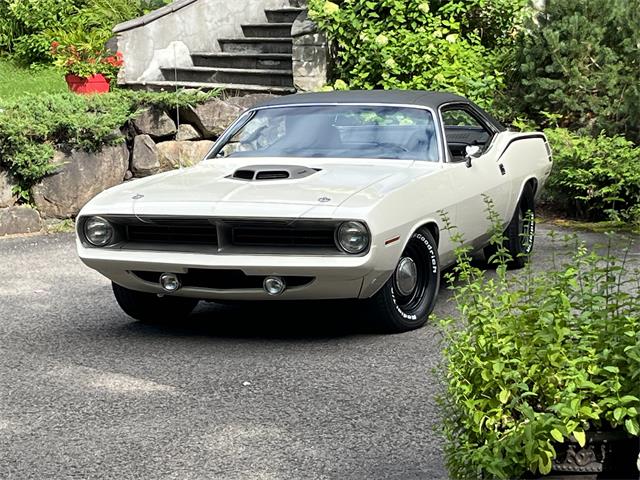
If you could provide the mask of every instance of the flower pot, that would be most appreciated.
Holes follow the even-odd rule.
[[[80,94],[107,93],[110,89],[110,84],[108,79],[101,74],[96,74],[88,78],[80,77],[73,74],[69,74],[65,77],[70,91]]]
[[[587,432],[587,441],[585,447],[580,447],[576,442],[566,442],[562,444],[554,444],[557,455],[553,463],[551,472],[547,475],[539,478],[546,480],[579,480],[614,479],[640,479],[637,462],[639,461],[640,441],[639,437],[631,437],[621,430],[605,431]]]

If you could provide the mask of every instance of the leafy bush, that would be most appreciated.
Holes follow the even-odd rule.
[[[0,52],[9,53],[13,58],[26,65],[50,63],[49,49],[52,40],[48,34],[48,30],[57,27],[65,22],[65,20],[77,13],[77,8],[82,4],[82,0],[33,0],[29,1],[15,0],[3,0],[0,4]]]
[[[54,59],[54,66],[66,74],[72,74],[83,78],[87,78],[100,73],[110,80],[117,78],[118,71],[123,64],[123,58],[120,52],[114,54],[103,47],[105,43],[100,31],[86,33],[82,32],[62,32],[56,37],[61,40],[52,42],[51,49],[51,54]]]
[[[89,96],[82,96],[70,93],[31,95],[12,101],[0,102],[0,165],[10,171],[18,183],[18,193],[23,200],[28,200],[30,187],[55,168],[51,163],[55,148],[78,149],[96,151],[107,145],[113,145],[125,140],[120,130],[143,107],[155,107],[167,109],[200,103],[216,96],[218,92],[183,91],[167,93],[116,91],[108,94]]]
[[[603,134],[596,137],[574,133],[564,128],[548,128],[544,130],[553,151],[554,167],[545,189],[544,198],[560,208],[570,217],[594,220],[619,220],[631,222],[640,220],[640,148],[621,136],[609,137]]]
[[[540,26],[523,31],[519,39],[510,96],[520,111],[544,124],[545,120],[541,110],[561,114],[561,126],[597,135],[604,131],[609,135],[621,134],[640,144],[640,56],[637,49],[640,44],[640,10],[637,2],[625,0],[564,0],[547,2],[545,15],[540,17]]]
[[[60,36],[69,33],[99,36],[104,40],[101,46],[111,37],[111,30],[116,24],[139,16],[168,3],[171,0],[0,0],[0,53],[8,54],[14,59],[25,65],[50,64],[52,60],[50,53],[50,46],[53,41],[60,41]]]
[[[466,96],[485,106],[491,103],[496,90],[503,86],[503,76],[497,69],[498,59],[488,47],[501,46],[511,38],[504,33],[515,27],[514,13],[522,10],[523,1],[509,2],[502,0],[476,0],[471,2],[453,1],[430,2],[425,0],[386,0],[374,2],[367,0],[344,0],[336,3],[326,0],[311,0],[309,4],[312,17],[336,44],[337,51],[335,87],[361,89],[385,88],[443,90],[455,92]],[[488,29],[483,29],[482,24],[487,18],[483,10],[495,4],[505,8],[491,10],[501,13]]]
[[[567,239],[564,244],[571,256],[563,263],[554,258],[552,268],[534,275],[530,270],[521,275],[507,274],[504,250],[499,251],[497,273],[491,277],[471,264],[468,250],[458,248],[459,264],[448,278],[462,321],[444,320],[446,393],[442,396],[448,468],[453,478],[520,478],[526,471],[548,473],[556,453],[554,445],[571,439],[584,446],[587,431],[620,427],[635,436],[639,436],[640,382],[640,326],[637,321],[640,308],[640,272],[629,265],[625,258],[613,257],[610,244],[603,254],[598,254],[576,240]],[[501,234],[496,234],[493,243],[501,245]]]

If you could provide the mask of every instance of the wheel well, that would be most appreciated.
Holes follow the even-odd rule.
[[[536,194],[538,187],[538,182],[536,178],[531,178],[525,183],[525,187],[527,185],[531,185],[534,195]]]
[[[436,243],[436,245],[439,245],[439,236],[440,238],[438,225],[434,222],[431,222],[424,224],[419,228],[424,228],[426,229],[430,232],[434,239]]]

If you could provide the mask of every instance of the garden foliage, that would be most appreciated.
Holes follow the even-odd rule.
[[[50,47],[52,42],[60,39],[62,35],[88,36],[99,37],[99,46],[103,47],[105,42],[112,36],[111,30],[116,24],[139,16],[168,2],[168,0],[0,0],[0,54],[8,55],[22,65],[50,64],[52,60],[50,53]]]
[[[219,92],[180,91],[176,93],[164,93],[118,91],[107,94],[88,96],[81,96],[71,93],[32,95],[22,97],[18,100],[0,102],[0,165],[11,172],[18,183],[18,193],[23,200],[28,200],[30,188],[56,167],[51,163],[55,149],[83,149],[89,151],[96,151],[107,145],[112,145],[125,141],[121,129],[142,108],[152,106],[169,110],[203,102],[215,96]]]
[[[572,237],[559,241],[556,237],[554,251],[568,250],[568,260],[553,260],[553,266],[544,272],[510,275],[506,268],[506,251],[500,250],[494,261],[498,263],[495,277],[471,265],[469,250],[458,248],[458,263],[449,279],[461,319],[443,321],[446,342],[444,351],[446,392],[442,397],[449,473],[456,478],[519,478],[526,472],[549,473],[555,453],[554,445],[572,440],[585,445],[587,431],[620,427],[635,436],[639,436],[640,386],[640,271],[625,258],[611,256],[609,244],[599,255]],[[501,244],[500,233],[494,235],[494,244]],[[453,238],[461,239],[454,231]]]
[[[610,136],[620,134],[635,142],[640,143],[640,28],[640,3],[636,0],[564,0],[547,2],[546,13],[538,17],[540,25],[521,31],[514,57],[514,71],[509,98],[520,112],[546,126],[543,110],[561,115],[560,126],[598,136],[603,131]]]
[[[545,199],[575,218],[594,220],[610,220],[630,222],[640,222],[640,148],[621,136],[610,137],[602,134],[596,137],[581,135],[563,128],[546,128],[545,133],[553,150],[554,166],[544,191]]]
[[[327,0],[310,0],[311,16],[335,43],[336,57],[335,88],[368,89],[380,88],[391,89],[446,90],[464,95],[485,106],[491,103],[496,91],[503,86],[503,75],[499,69],[500,61],[497,54],[513,39],[510,33],[516,31],[521,22],[524,1],[488,0],[458,1],[398,0],[344,0],[335,2]]]

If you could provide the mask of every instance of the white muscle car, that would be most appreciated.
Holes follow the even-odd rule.
[[[198,165],[123,184],[100,194],[82,209],[77,222],[77,248],[83,262],[112,280],[115,297],[126,314],[143,321],[157,321],[187,316],[199,301],[235,301],[357,299],[389,331],[404,331],[422,326],[433,309],[439,289],[441,270],[454,262],[454,244],[440,217],[443,210],[475,251],[487,246],[490,236],[484,194],[492,199],[505,227],[506,246],[518,267],[533,247],[534,219],[529,215],[552,167],[551,153],[543,133],[512,133],[466,98],[444,93],[405,91],[354,91],[292,95],[271,100],[244,113],[217,141],[205,159]]]

